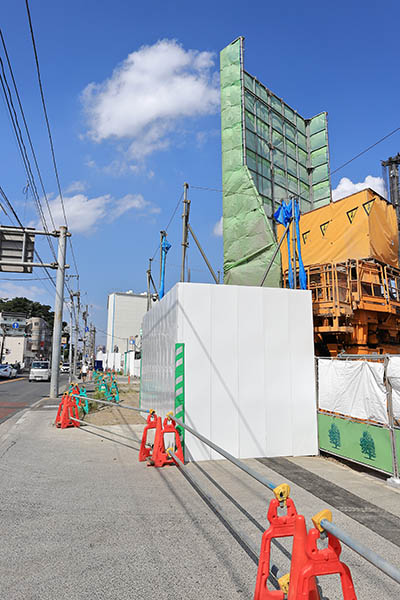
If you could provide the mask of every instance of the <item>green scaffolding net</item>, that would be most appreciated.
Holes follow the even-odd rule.
[[[221,113],[222,135],[223,213],[224,253],[224,282],[228,284],[251,285],[260,285],[264,274],[274,255],[277,245],[272,216],[280,203],[292,196],[299,197],[301,212],[307,212],[328,203],[331,198],[327,125],[327,114],[322,113],[310,119],[305,119],[243,69],[243,38],[239,38],[221,51]],[[278,252],[264,285],[276,287],[280,285],[280,257]]]

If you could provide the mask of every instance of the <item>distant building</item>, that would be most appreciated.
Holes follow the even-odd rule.
[[[23,363],[26,352],[27,344],[26,330],[27,324],[26,314],[22,313],[0,312],[0,319],[1,338],[0,363],[7,364]]]
[[[2,330],[5,335],[2,341],[3,351],[2,362],[10,364],[19,363],[27,368],[35,358],[49,358],[51,343],[51,332],[49,326],[45,320],[39,317],[32,317],[27,319],[25,315],[6,313],[0,313],[0,323]]]
[[[52,335],[49,325],[45,320],[39,317],[32,317],[27,320],[27,332],[29,335],[29,341],[28,345],[29,351],[29,355],[32,359],[37,358],[48,358],[50,354]]]
[[[108,314],[107,333],[106,348],[107,352],[124,352],[135,349],[135,344],[133,343],[139,336],[143,317],[147,310],[147,294],[135,294],[132,292],[116,292],[108,295]]]

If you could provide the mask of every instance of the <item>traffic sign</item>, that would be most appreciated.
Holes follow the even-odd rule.
[[[14,329],[18,329],[19,328],[19,324],[18,322],[14,322],[12,325],[13,330]]]
[[[89,332],[89,328],[87,325],[85,328],[85,332]]]

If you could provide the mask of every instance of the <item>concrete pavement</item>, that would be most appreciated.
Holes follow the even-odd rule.
[[[137,452],[142,426],[130,425],[107,427],[133,437],[133,441],[109,441],[113,436],[89,428],[58,430],[52,425],[56,410],[40,408],[20,416],[0,439],[0,469],[1,473],[0,504],[2,508],[2,551],[0,555],[1,597],[12,600],[136,599],[195,600],[253,598],[257,567],[227,529],[175,467],[157,470],[137,461]],[[255,521],[266,527],[267,506],[272,493],[226,461],[208,461],[188,467],[225,509],[229,517],[259,546],[261,535]],[[337,508],[307,489],[314,473],[304,462],[300,466],[311,475],[306,485],[294,468],[289,474],[293,479],[281,476],[282,463],[271,466],[250,459],[249,464],[275,482],[289,481],[298,511],[305,514],[309,527],[311,516],[323,508],[331,508],[335,523],[400,567],[399,544],[377,533]],[[394,599],[399,597],[399,586],[345,547],[342,556],[351,569],[359,600]],[[343,489],[357,495],[360,474],[354,473],[354,485],[342,467],[329,466],[327,477],[338,486],[344,481]],[[385,507],[397,506],[400,497],[397,491],[378,484],[381,491],[370,495],[385,497]],[[335,591],[335,578],[321,579],[325,597],[331,600],[342,596]],[[274,547],[273,560],[284,573],[290,564],[283,554]],[[306,459],[318,464],[318,476],[324,478],[322,459]],[[236,506],[230,502],[229,495],[235,499]],[[252,515],[252,523],[244,513]]]

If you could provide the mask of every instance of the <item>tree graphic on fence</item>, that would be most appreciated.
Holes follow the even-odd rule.
[[[364,431],[361,438],[360,439],[360,445],[362,453],[367,455],[370,460],[374,458],[376,458],[376,454],[374,441],[370,433],[366,431]]]
[[[336,424],[332,423],[328,432],[330,443],[335,447],[333,448],[337,448],[341,446],[341,440],[340,431]]]

